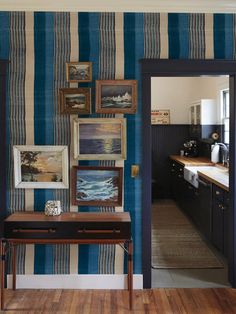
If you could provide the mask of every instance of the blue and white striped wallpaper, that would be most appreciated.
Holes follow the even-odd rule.
[[[97,210],[106,211],[123,210],[130,211],[132,219],[132,230],[134,241],[134,272],[138,274],[142,272],[141,221],[142,210],[141,205],[141,178],[136,179],[130,178],[130,168],[132,164],[141,164],[141,136],[142,126],[141,103],[141,83],[139,59],[146,58],[194,59],[198,58],[235,59],[235,15],[227,14],[122,13],[88,13],[0,12],[0,59],[10,59],[7,98],[7,144],[6,153],[8,157],[8,186],[7,197],[8,212],[33,210],[41,212],[47,199],[61,199],[64,211],[88,211]],[[70,190],[26,190],[14,189],[12,144],[68,145],[71,150],[71,122],[74,116],[60,115],[58,108],[58,88],[67,86],[65,71],[65,61],[89,61],[93,62],[93,82],[81,85],[92,87],[92,117],[99,116],[94,113],[95,103],[95,79],[138,79],[138,109],[136,115],[124,115],[127,119],[127,161],[95,161],[88,164],[124,165],[124,205],[120,208],[95,208],[70,206]],[[111,246],[96,246],[58,245],[54,246],[28,245],[20,247],[17,253],[18,259],[18,273],[25,274],[123,273],[124,257],[120,248]],[[78,163],[71,156],[70,165]],[[89,163],[83,160],[82,164]]]

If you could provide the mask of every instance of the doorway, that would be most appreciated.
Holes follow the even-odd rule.
[[[229,75],[230,79],[230,141],[232,144],[229,151],[231,164],[229,176],[230,184],[230,208],[229,245],[230,247],[228,260],[229,262],[229,280],[232,286],[235,287],[235,277],[236,273],[235,262],[235,245],[234,236],[235,232],[234,228],[235,208],[235,202],[233,196],[235,193],[235,143],[235,128],[234,124],[235,118],[235,98],[236,76],[236,62],[232,61],[218,60],[159,60],[145,59],[141,61],[142,71],[142,89],[143,111],[143,175],[142,179],[143,185],[142,193],[143,211],[143,257],[142,261],[143,265],[144,288],[151,288],[151,174],[151,126],[150,122],[151,110],[151,77],[176,77],[187,76],[185,77],[207,75],[211,76],[218,75]]]
[[[212,205],[211,198],[205,198],[204,194],[212,195],[211,186],[204,192],[203,187],[197,188],[183,177],[175,178],[180,174],[176,173],[170,156],[174,156],[180,161],[180,151],[185,154],[182,161],[193,161],[197,166],[197,162],[205,163],[202,158],[206,158],[206,165],[208,165],[211,158],[211,146],[214,142],[210,135],[217,133],[219,137],[217,142],[225,142],[224,135],[222,93],[229,89],[229,76],[202,76],[200,77],[155,77],[151,79],[151,108],[153,113],[151,118],[152,140],[152,288],[164,288],[177,287],[182,288],[229,287],[227,267],[227,259],[222,255],[223,249],[215,249],[215,238],[208,240],[204,234],[212,227],[207,214]],[[190,124],[190,108],[200,106],[201,130],[198,124]],[[205,213],[204,221],[197,204],[203,198],[202,206]],[[169,112],[168,119],[164,119],[156,114]],[[185,147],[193,141],[196,142],[196,147]],[[215,218],[213,231],[216,230]],[[176,163],[177,168],[182,164]],[[177,178],[178,184],[174,184]],[[214,210],[214,214],[219,212]]]

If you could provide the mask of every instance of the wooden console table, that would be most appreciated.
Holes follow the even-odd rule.
[[[131,234],[131,221],[129,213],[125,212],[115,213],[95,212],[91,213],[63,213],[59,216],[47,216],[42,212],[18,212],[12,214],[4,220],[4,236],[1,241],[1,310],[4,310],[4,285],[5,269],[6,251],[8,248],[13,250],[12,258],[13,280],[13,290],[16,290],[16,246],[19,244],[119,244],[124,249],[128,256],[128,268],[127,283],[129,294],[129,303],[130,309],[132,309],[133,297],[133,248]]]

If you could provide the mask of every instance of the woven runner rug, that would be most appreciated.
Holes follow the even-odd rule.
[[[153,204],[152,211],[152,268],[224,268],[223,263],[218,259],[214,253],[202,239],[197,230],[184,214],[180,210],[172,200],[161,200]]]

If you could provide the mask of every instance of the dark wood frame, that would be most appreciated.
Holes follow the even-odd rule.
[[[92,62],[67,62],[66,65],[66,76],[67,82],[74,83],[87,82],[91,82],[92,80]],[[79,66],[82,65],[88,65],[89,69],[89,79],[83,80],[70,79],[69,70],[70,66]]]
[[[63,114],[90,114],[91,100],[91,89],[89,88],[63,88],[59,89],[59,96],[60,108],[60,112]],[[71,94],[69,95],[78,94],[84,94],[85,98],[85,107],[84,109],[76,108],[71,108],[66,105],[66,99],[65,95],[68,94],[66,95]]]
[[[72,169],[72,176],[71,174],[72,180],[72,205],[89,206],[122,206],[122,202],[123,182],[123,168],[121,167],[110,167],[90,166],[73,166]],[[79,170],[88,170],[103,171],[101,170],[110,171],[117,171],[118,177],[118,200],[116,201],[109,201],[111,200],[105,201],[78,201],[76,198],[76,192],[77,172]]]
[[[136,112],[137,102],[137,80],[97,80],[96,83],[96,112],[99,113],[120,113],[127,114],[125,113],[133,114]],[[110,108],[112,107],[106,108],[102,108],[102,104],[101,93],[102,86],[110,86],[108,85],[117,86],[131,86],[132,88],[132,96],[131,94],[132,100],[132,104],[130,108]]]
[[[206,75],[210,76],[229,75],[230,97],[230,165],[229,176],[230,188],[229,192],[230,198],[230,204],[229,219],[230,223],[229,234],[229,255],[228,260],[229,280],[233,287],[236,287],[236,201],[234,197],[236,193],[236,129],[235,125],[236,121],[236,99],[235,95],[236,89],[236,61],[230,60],[196,60],[145,59],[141,60],[142,84],[142,118],[143,116],[142,133],[143,142],[142,149],[143,162],[142,183],[142,228],[143,232],[142,237],[142,259],[144,283],[144,288],[151,288],[151,173],[151,121],[151,77],[178,77],[185,76],[185,77]]]

